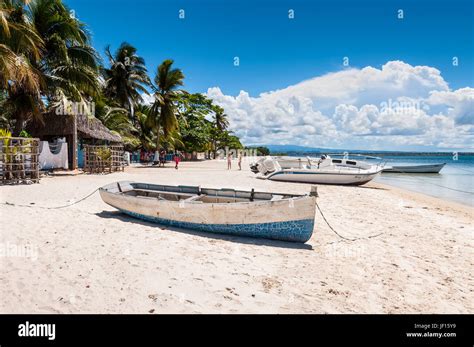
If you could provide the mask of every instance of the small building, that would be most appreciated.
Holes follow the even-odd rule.
[[[86,115],[59,115],[55,113],[48,113],[43,116],[42,122],[38,121],[30,123],[27,127],[27,131],[33,136],[45,141],[52,141],[61,137],[65,137],[67,141],[69,169],[73,170],[78,168],[78,148],[84,145],[99,145],[122,146],[122,138],[117,134],[111,131],[106,127],[102,123],[99,119],[93,118]]]

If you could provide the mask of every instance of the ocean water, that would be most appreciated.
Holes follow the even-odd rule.
[[[464,154],[460,152],[456,158],[453,154],[443,153],[411,153],[383,154],[377,153],[376,155],[383,158],[387,166],[400,165],[420,165],[446,163],[446,164],[439,174],[427,174],[383,173],[374,180],[374,181],[425,194],[447,200],[453,201],[474,207],[474,153]],[[377,162],[377,160],[365,160],[369,162]],[[369,155],[367,152],[362,154]]]
[[[457,158],[452,155],[435,155],[415,156],[411,155],[401,156],[383,156],[387,161],[387,165],[421,165],[426,164],[447,163],[439,174],[412,174],[390,173],[383,173],[374,180],[377,182],[384,183],[413,191],[422,193],[436,197],[457,202],[474,207],[474,154],[469,155],[458,155]]]

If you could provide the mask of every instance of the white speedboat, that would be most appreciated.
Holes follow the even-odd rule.
[[[310,158],[307,159],[307,163],[304,167],[300,168],[283,169],[279,164],[278,160],[270,157],[261,158],[254,166],[261,174],[260,178],[278,181],[294,182],[318,184],[349,185],[362,185],[374,179],[382,170],[384,166],[376,165],[372,165],[368,163],[354,160],[344,159],[334,159],[329,156],[323,156],[315,162]]]
[[[320,160],[320,158],[308,157],[301,157],[279,156],[270,157],[279,163],[281,169],[301,169],[305,168],[309,165],[312,165]],[[330,154],[337,157],[334,158],[326,154],[321,156],[321,158],[327,158],[331,159],[333,163],[337,166],[342,166],[355,167],[364,169],[368,169],[373,165],[358,159],[350,158],[349,155],[343,154]],[[357,157],[372,159],[381,159],[383,158],[361,155],[355,154],[350,156],[352,157],[359,158]],[[259,162],[255,162],[250,165],[251,172],[258,173],[259,171],[256,164]],[[378,164],[380,167],[381,163]]]

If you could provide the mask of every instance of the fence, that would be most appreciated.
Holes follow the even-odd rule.
[[[7,137],[0,137],[0,184],[39,183],[39,138]]]
[[[122,145],[84,145],[84,171],[91,173],[99,173],[120,171],[124,171],[124,161],[123,157],[124,151]]]

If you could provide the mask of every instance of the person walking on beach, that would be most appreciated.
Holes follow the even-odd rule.
[[[149,151],[147,153],[147,160],[148,164],[154,165],[153,164],[154,155],[153,152]]]
[[[241,168],[242,160],[242,153],[240,152],[238,156],[238,162],[239,170],[243,169]]]
[[[229,153],[227,157],[227,169],[230,170],[231,170],[232,162],[232,153]]]
[[[162,162],[164,168],[166,161],[167,152],[164,148],[163,153],[163,164]]]
[[[181,159],[180,154],[179,152],[176,152],[174,156],[175,166],[176,171],[178,168],[179,163]]]
[[[160,152],[159,161],[158,166],[163,166],[164,168],[166,152],[163,148]]]
[[[162,150],[158,151],[157,150],[158,155],[157,162],[158,167],[160,167],[162,162]]]

